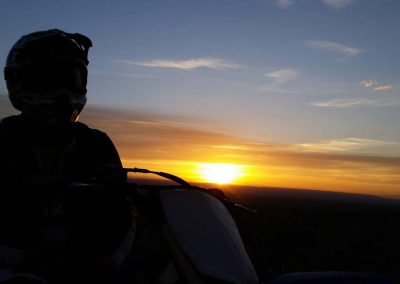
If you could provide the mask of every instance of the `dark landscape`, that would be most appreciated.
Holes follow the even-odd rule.
[[[289,272],[312,271],[349,271],[381,273],[400,277],[399,263],[400,257],[400,232],[399,228],[400,216],[400,200],[387,199],[374,196],[309,190],[267,188],[235,187],[230,189],[232,199],[258,211],[258,215],[251,215],[243,213],[237,214],[236,218],[242,229],[252,245],[260,252],[260,256],[252,253],[253,258],[262,259],[259,269],[264,271],[269,270],[273,276]]]
[[[296,189],[251,187],[241,186],[223,186],[226,195],[233,200],[250,208],[258,210],[258,214],[253,215],[241,210],[234,210],[234,217],[238,224],[249,253],[262,277],[270,277],[290,272],[321,271],[348,271],[380,273],[400,277],[399,261],[400,257],[400,200],[382,198],[378,196]]]

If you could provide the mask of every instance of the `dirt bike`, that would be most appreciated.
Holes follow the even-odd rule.
[[[125,173],[141,173],[158,175],[175,183],[166,185],[154,184],[128,183],[119,188],[133,198],[148,222],[156,227],[162,238],[167,248],[168,257],[158,275],[151,280],[145,279],[129,278],[129,273],[135,269],[135,265],[142,263],[141,257],[135,258],[135,247],[130,261],[128,260],[122,275],[128,279],[125,283],[136,281],[131,283],[238,283],[294,284],[309,283],[317,284],[328,283],[399,283],[397,279],[373,273],[343,272],[337,271],[329,272],[306,272],[290,273],[275,277],[263,270],[269,270],[264,266],[258,266],[258,272],[254,266],[255,259],[248,255],[249,245],[243,241],[244,232],[238,226],[235,215],[239,211],[243,211],[247,214],[257,214],[256,211],[234,202],[230,199],[220,189],[195,186],[176,176],[168,173],[151,171],[146,169],[126,168]],[[41,184],[50,184],[69,190],[101,190],[102,184],[95,183],[82,183],[61,179],[36,177],[35,182]],[[3,283],[47,283],[46,280],[40,278],[33,274],[23,274],[11,275],[3,271],[0,275],[0,281],[3,274]],[[140,231],[138,227],[136,242],[140,241]],[[11,281],[19,277],[16,282]]]

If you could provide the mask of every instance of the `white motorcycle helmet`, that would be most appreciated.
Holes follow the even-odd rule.
[[[4,74],[11,103],[17,110],[34,116],[45,122],[52,123],[71,121],[76,121],[86,102],[86,95],[88,55],[88,51],[92,44],[89,38],[78,33],[72,34],[56,29],[36,32],[21,37],[13,46],[9,52],[4,70]]]

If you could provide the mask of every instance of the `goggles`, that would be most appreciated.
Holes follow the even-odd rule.
[[[27,64],[20,67],[17,72],[17,78],[23,90],[34,93],[48,93],[56,91],[59,89],[66,89],[78,95],[85,95],[87,91],[86,89],[87,79],[87,69],[85,65],[81,63],[69,60],[50,60],[48,61],[40,61]]]

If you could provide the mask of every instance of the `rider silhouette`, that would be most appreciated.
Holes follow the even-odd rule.
[[[135,229],[135,214],[130,200],[121,190],[126,179],[118,153],[112,142],[106,134],[77,121],[78,117],[86,102],[88,51],[92,44],[89,38],[81,34],[73,34],[55,29],[31,33],[20,38],[11,49],[7,58],[4,74],[11,103],[21,114],[1,119],[0,126],[0,267],[26,271],[46,270],[49,274],[52,268],[42,266],[56,267],[58,263],[62,263],[55,274],[64,269],[70,275],[78,275],[82,272],[90,277],[100,276],[93,283],[106,279],[105,274],[114,272],[123,262],[132,245]],[[85,190],[73,189],[62,191],[55,190],[62,185],[48,185],[47,180],[67,180],[81,183],[102,184],[102,190],[89,189]]]

